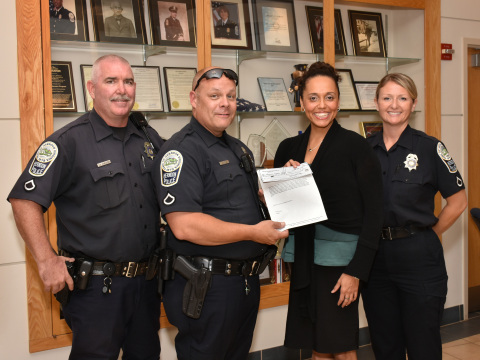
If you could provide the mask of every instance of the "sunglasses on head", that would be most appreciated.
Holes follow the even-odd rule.
[[[207,71],[199,78],[195,87],[194,92],[198,87],[202,79],[219,79],[224,75],[229,79],[234,80],[237,86],[238,84],[238,78],[237,74],[233,71],[229,69],[214,68]]]

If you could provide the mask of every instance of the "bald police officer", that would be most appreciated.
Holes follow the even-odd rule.
[[[268,246],[289,235],[288,230],[279,231],[285,224],[267,220],[263,222],[259,202],[255,166],[246,162],[252,155],[249,149],[239,140],[228,135],[225,130],[233,121],[236,111],[236,89],[237,75],[232,70],[213,67],[200,70],[194,78],[190,99],[193,115],[189,124],[173,136],[162,147],[154,165],[153,177],[162,212],[168,223],[168,247],[178,254],[176,262],[183,258],[206,279],[211,276],[209,283],[201,282],[207,290],[199,318],[192,318],[182,307],[184,291],[188,291],[193,283],[177,272],[174,279],[166,282],[163,300],[168,319],[179,331],[175,341],[178,359],[214,360],[243,360],[247,358],[251,343],[258,310],[260,294],[258,266],[264,259]]]

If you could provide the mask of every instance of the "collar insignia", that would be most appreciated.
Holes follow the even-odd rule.
[[[154,152],[152,146],[149,142],[145,142],[144,145],[144,151],[150,159],[154,160]]]
[[[416,170],[419,164],[418,163],[418,159],[417,155],[413,154],[408,154],[405,161],[404,160],[405,168],[409,169],[409,172],[411,172],[411,170]]]

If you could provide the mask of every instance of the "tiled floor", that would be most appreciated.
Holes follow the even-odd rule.
[[[443,346],[443,360],[480,360],[480,313],[476,313],[474,314],[470,314],[470,318],[468,320],[442,327],[441,331]],[[370,345],[361,347],[358,353],[358,360],[375,360],[371,347]]]

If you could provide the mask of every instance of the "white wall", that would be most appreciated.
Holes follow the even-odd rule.
[[[480,45],[480,2],[476,0],[442,0],[442,42],[451,43],[456,51],[451,62],[442,61],[442,136],[462,173],[466,177],[465,98],[464,64],[466,64],[464,38],[479,39],[476,43]],[[58,360],[68,358],[69,347],[32,354],[28,354],[28,333],[24,245],[16,231],[9,204],[4,200],[0,204],[0,283],[2,287],[0,294],[0,359],[33,359]],[[15,1],[1,1],[0,6],[0,34],[10,34],[2,38],[2,65],[1,70],[3,85],[0,89],[2,112],[0,116],[0,132],[8,135],[3,138],[4,153],[1,159],[2,173],[0,180],[0,199],[6,198],[20,172],[20,128],[18,107],[17,52],[16,36],[12,36],[16,28]],[[464,255],[466,240],[465,224],[466,214],[443,236],[449,277],[449,292],[446,307],[465,304],[465,260]],[[389,17],[390,26],[399,27],[401,31],[390,32],[387,36],[390,49],[394,49],[393,56],[415,57],[424,46],[415,33],[422,20],[418,11],[405,11],[394,16],[387,10],[380,10]],[[285,326],[286,306],[260,311],[252,347],[253,351],[282,345]],[[247,79],[259,72],[268,76],[283,76],[288,88],[293,67],[288,61],[272,71],[268,66],[259,69],[259,62],[251,61],[241,65],[241,81],[251,85],[240,95],[250,100],[261,103],[261,97],[255,80]],[[90,64],[100,53],[79,56],[76,50],[69,49],[70,53],[61,50],[54,52],[53,60],[66,60],[74,62],[74,75],[79,111],[82,111],[83,101],[79,69],[79,64]],[[188,116],[155,118],[151,123],[165,138],[170,136],[188,122]],[[304,4],[322,6],[318,3],[295,1],[300,51],[309,52],[309,41],[305,22],[298,20],[304,18]],[[273,116],[243,119],[241,126],[241,139],[247,142],[248,134],[261,132],[272,120]],[[158,56],[149,59],[148,65],[197,67],[195,59]],[[161,330],[162,359],[174,359],[173,341],[175,329]],[[306,126],[306,121],[296,116],[278,117],[291,136]],[[375,120],[376,114],[367,120],[364,115],[343,115],[340,120],[343,126],[358,131],[358,121]],[[423,83],[423,61],[416,64],[400,67],[397,71],[405,71],[419,83]],[[346,9],[351,7],[341,6],[348,52],[352,54]],[[230,58],[214,57],[214,64],[235,68],[235,64]],[[354,69],[354,77],[359,80],[369,80],[375,73]],[[142,65],[142,56],[119,52],[134,64]],[[424,114],[416,113],[414,126],[423,129]],[[56,129],[74,118],[60,118],[55,124]],[[235,135],[237,130],[233,125],[228,131]],[[394,50],[399,48],[408,49],[408,53]],[[366,322],[362,313],[361,326],[365,326]]]

